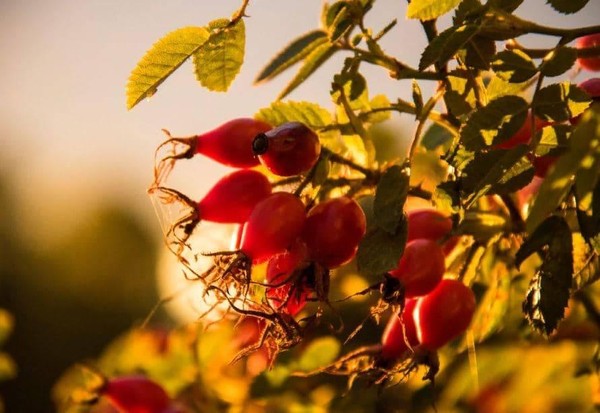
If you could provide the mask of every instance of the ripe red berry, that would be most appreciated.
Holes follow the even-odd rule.
[[[416,305],[414,316],[418,339],[421,346],[429,350],[436,350],[461,334],[467,329],[475,312],[476,304],[473,292],[461,282],[456,280],[445,279],[441,281],[431,293],[419,299]]]
[[[366,231],[366,220],[363,210],[353,199],[343,196],[320,203],[309,211],[302,236],[306,243],[310,258],[324,267],[330,269],[338,267],[350,261],[356,253],[359,244]]]
[[[119,412],[128,413],[166,413],[173,410],[170,409],[171,400],[165,390],[157,383],[143,376],[125,376],[116,378],[107,381],[102,391],[102,395],[107,398],[112,405],[117,408]]]
[[[299,198],[293,194],[282,192],[278,192],[270,195],[257,204],[251,213],[244,228],[241,244],[241,251],[256,263],[264,262],[275,254],[279,253],[290,247],[300,234],[304,225],[306,218],[305,206]]]
[[[305,125],[299,122],[287,122],[269,131],[262,133],[256,135],[252,143],[252,151],[266,168],[273,173],[280,176],[291,176],[300,174],[307,171],[313,167],[319,158],[321,148],[318,135]]]
[[[434,209],[416,209],[408,212],[408,242],[417,239],[427,239],[437,241],[445,237],[451,232],[453,225],[451,219]]]
[[[258,202],[261,201],[271,194],[271,186],[267,178],[262,174],[253,170],[240,170],[231,173],[219,180],[197,205],[199,218],[203,220],[221,223],[241,223],[246,222],[250,214]]]
[[[524,123],[518,131],[511,137],[507,140],[495,146],[500,149],[511,149],[515,147],[520,144],[529,144],[532,137],[531,118],[533,115],[529,113]],[[535,126],[535,130],[538,131],[545,126],[549,125],[549,122],[540,119],[536,117],[534,118]]]
[[[407,243],[404,252],[395,269],[389,272],[390,275],[400,280],[404,286],[405,292],[405,297],[409,298],[425,295],[431,291],[438,285],[442,278],[445,271],[445,259],[443,251],[439,244],[435,241],[424,239],[417,239]]]
[[[299,269],[306,264],[307,254],[307,249],[305,244],[302,240],[298,239],[289,250],[271,257],[268,262],[266,273],[266,282],[274,286],[267,288],[266,293],[268,299],[271,305],[274,309],[280,309],[285,302],[285,311],[289,314],[293,316],[300,312],[305,305],[309,289],[294,283],[295,280],[291,279],[293,272]]]
[[[600,46],[600,34],[599,33],[581,37],[577,39],[576,46],[578,49],[582,49],[596,47]],[[578,57],[578,62],[581,67],[591,71],[600,71],[600,57]]]
[[[200,135],[194,136],[193,148],[193,152],[204,155],[224,165],[239,168],[247,168],[259,165],[259,161],[252,152],[252,144],[254,137],[271,129],[271,126],[261,121],[249,118],[238,118],[225,123],[215,129]]]
[[[399,359],[409,350],[419,344],[414,319],[414,310],[416,306],[417,300],[407,300],[405,306],[401,315],[393,314],[387,324],[382,337],[382,357],[387,360],[394,360]]]

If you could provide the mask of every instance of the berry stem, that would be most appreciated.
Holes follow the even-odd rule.
[[[363,174],[367,179],[377,181],[379,175],[379,171],[375,170],[371,170],[362,166],[357,164],[354,162],[339,155],[324,147],[323,146],[321,153],[328,158],[332,162],[344,165]]]

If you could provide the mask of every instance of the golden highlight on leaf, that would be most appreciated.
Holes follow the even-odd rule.
[[[126,88],[127,108],[131,109],[145,98],[153,95],[156,91],[158,86],[206,42],[209,37],[209,33],[204,27],[184,27],[171,32],[155,43],[139,62],[130,75]]]
[[[434,19],[450,11],[461,3],[462,0],[412,0],[408,6],[407,11],[407,18],[418,19],[424,21]]]
[[[209,39],[194,53],[194,61],[196,77],[200,84],[210,90],[222,92],[227,91],[229,87],[239,72],[243,63],[245,50],[245,25],[243,19],[239,19],[235,24],[231,25],[229,19],[217,19],[208,24],[211,32]]]

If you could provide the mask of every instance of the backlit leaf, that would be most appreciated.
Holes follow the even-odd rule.
[[[391,234],[378,227],[369,230],[360,243],[357,254],[357,263],[359,271],[365,275],[378,275],[386,272],[396,267],[398,261],[403,254],[405,245],[407,240],[407,221],[405,217],[401,222],[396,234]]]
[[[276,126],[286,122],[296,121],[301,122],[313,129],[318,129],[331,124],[333,120],[331,114],[324,108],[314,103],[302,101],[277,101],[272,103],[269,107],[261,109],[256,113],[254,117],[269,124]]]
[[[321,30],[314,30],[303,35],[296,39],[288,45],[274,57],[260,73],[256,78],[255,83],[259,83],[273,78],[291,66],[305,58],[311,52],[316,48],[327,42],[327,34]]]
[[[382,229],[392,234],[395,234],[404,217],[403,208],[408,194],[409,184],[409,170],[399,165],[394,165],[387,169],[382,176],[377,186],[375,194],[374,207],[375,223]]]
[[[547,0],[548,5],[549,4],[557,11],[564,14],[570,14],[575,13],[582,9],[590,0]]]
[[[460,131],[461,139],[461,143],[468,149],[474,150],[481,149],[504,142],[513,136],[523,124],[526,118],[528,109],[528,104],[524,99],[517,96],[503,96],[492,101],[486,106],[475,111],[469,118]]]
[[[497,53],[491,65],[493,70],[499,78],[512,83],[521,83],[533,77],[537,72],[537,67],[531,58],[523,52],[519,50],[506,50],[501,52]]]
[[[293,78],[279,95],[277,99],[282,99],[290,93],[301,84],[337,51],[337,47],[328,42],[320,45],[310,52],[303,61],[302,66]]]
[[[151,48],[138,63],[129,78],[126,89],[127,103],[127,108],[131,109],[142,100],[153,95],[161,83],[191,56],[208,40],[210,33],[205,27],[186,27],[170,32],[156,43]]]
[[[527,220],[527,228],[530,233],[551,213],[560,205],[575,180],[575,174],[579,171],[590,167],[600,142],[600,111],[594,107],[584,115],[580,124],[575,128],[570,137],[568,151],[560,157],[541,185],[529,213]]]
[[[589,96],[581,89],[567,81],[557,84],[553,84],[540,89],[535,95],[532,104],[533,110],[536,116],[547,121],[558,122],[562,122],[581,114],[587,109],[591,102]]]
[[[559,322],[564,316],[564,309],[567,307],[573,280],[573,255],[572,250],[573,246],[571,231],[565,220],[558,216],[552,216],[545,220],[530,236],[522,245],[517,254],[517,265],[534,252],[541,255],[543,262],[538,271],[532,279],[523,306],[523,310],[531,325],[536,329],[548,335],[555,330]]]
[[[196,77],[201,84],[208,89],[214,91],[227,91],[229,87],[239,72],[241,68],[244,58],[245,46],[245,25],[243,19],[239,19],[235,24],[231,25],[229,19],[220,19],[212,21],[209,25],[210,33],[210,38],[194,54],[194,61]]]
[[[407,17],[412,19],[431,20],[436,18],[450,11],[460,4],[462,0],[412,0],[409,4],[407,10]]]
[[[431,65],[436,63],[440,64],[444,64],[454,56],[471,38],[477,34],[479,27],[474,25],[469,24],[456,27],[452,27],[442,32],[429,43],[422,54],[419,65],[419,70],[424,70]]]
[[[540,67],[540,71],[544,76],[549,77],[559,76],[567,71],[574,65],[577,58],[577,52],[574,48],[562,46],[551,52],[544,60]]]

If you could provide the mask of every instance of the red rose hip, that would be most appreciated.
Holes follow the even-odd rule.
[[[269,131],[262,133],[256,135],[252,143],[252,151],[266,168],[273,173],[280,176],[291,176],[300,174],[307,171],[313,167],[319,158],[321,148],[318,136],[312,130],[302,123],[298,122],[287,122]]]
[[[473,292],[461,282],[456,280],[445,279],[440,282],[432,292],[418,300],[415,310],[414,317],[419,342],[423,348],[430,350],[436,350],[460,335],[468,328],[476,308],[475,298]]]
[[[283,251],[291,246],[301,233],[306,219],[305,207],[301,200],[293,194],[282,192],[278,192],[270,195],[257,204],[251,213],[245,226],[241,244],[241,251],[256,263],[264,262],[272,256]]]
[[[426,294],[433,290],[441,281],[445,271],[445,258],[443,250],[438,243],[432,240],[424,239],[417,239],[407,243],[404,252],[395,269],[389,272],[390,275],[400,280],[404,286],[405,296],[408,298],[421,296]]]
[[[394,360],[399,359],[409,350],[419,344],[414,319],[414,310],[416,306],[417,300],[407,300],[405,306],[401,315],[393,314],[387,324],[382,337],[382,357],[387,360]]]
[[[309,255],[312,260],[329,269],[338,267],[350,261],[354,256],[360,242],[366,231],[366,220],[363,210],[354,200],[348,197],[343,196],[338,198],[330,199],[315,206],[309,212],[302,236],[307,246]]]
[[[170,408],[171,401],[165,390],[157,383],[143,376],[125,376],[116,378],[107,381],[101,392],[103,396],[107,398],[112,405],[117,408],[119,412],[130,413],[166,413],[172,411]]]
[[[581,37],[577,39],[576,45],[577,49],[584,49],[589,48],[596,47],[600,46],[600,33],[597,33]],[[600,55],[595,57],[579,57],[577,60],[581,67],[591,71],[600,71]]]

